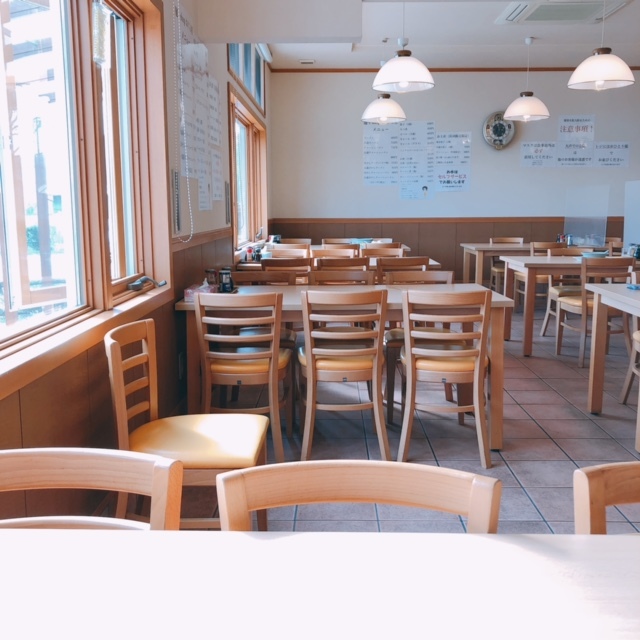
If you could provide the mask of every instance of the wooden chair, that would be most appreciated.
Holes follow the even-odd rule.
[[[608,249],[610,257],[619,256],[624,256],[624,243],[620,240],[612,240],[607,242]]]
[[[324,258],[344,258],[348,259],[356,257],[359,253],[358,249],[350,248],[324,248],[320,249],[311,249],[311,257],[315,259]]]
[[[428,465],[369,460],[327,460],[275,464],[250,470],[226,473],[218,477],[218,495],[223,530],[231,531],[251,531],[251,515],[253,511],[290,505],[328,503],[376,503],[420,508],[456,514],[467,518],[467,533],[497,533],[502,486],[500,480],[473,473]]]
[[[634,257],[615,257],[613,258],[594,258],[582,259],[581,270],[582,291],[580,296],[567,296],[559,297],[557,301],[556,318],[556,355],[561,355],[564,329],[580,332],[578,367],[584,367],[587,337],[591,333],[588,324],[588,319],[593,313],[593,296],[583,287],[586,282],[629,281],[635,261]],[[622,317],[622,312],[614,309],[609,308],[609,323],[608,334],[617,333],[624,333],[630,350],[630,339],[627,319],[623,318],[622,328],[615,328],[610,321],[615,317]],[[579,316],[580,322],[576,325],[571,323],[569,317],[573,315]]]
[[[530,256],[546,256],[550,250],[555,250],[567,248],[566,242],[541,242],[535,241],[530,243]],[[526,275],[515,271],[514,276],[514,306],[517,308],[522,306],[524,301],[525,291]],[[553,277],[545,275],[539,275],[536,280],[536,298],[548,298],[547,292]]]
[[[626,375],[619,398],[620,403],[626,404],[633,383],[634,377],[640,378],[640,329],[633,332],[631,340],[631,355]],[[635,446],[636,450],[640,450],[640,409],[636,413],[636,429]],[[639,388],[638,398],[640,404],[640,386]]]
[[[386,282],[386,277],[389,272],[396,271],[424,271],[429,269],[430,261],[429,257],[423,256],[418,256],[406,257],[378,257],[376,261],[376,278],[378,283],[382,283]]]
[[[562,275],[560,276],[548,276],[549,282],[547,292],[547,304],[545,313],[540,332],[540,336],[545,336],[551,318],[556,316],[557,301],[559,297],[575,295],[581,295],[582,289],[580,281],[580,276],[572,275]],[[578,247],[562,247],[560,248],[551,248],[547,250],[547,256],[581,256],[585,249]]]
[[[618,462],[597,465],[574,470],[573,478],[575,534],[607,534],[606,515],[606,506],[640,503],[640,460],[630,462]]]
[[[313,271],[309,273],[309,285],[366,285],[370,286],[374,284],[374,274],[372,271],[354,270],[349,270],[344,269],[332,271],[327,270]]]
[[[492,259],[490,275],[490,289],[500,293],[503,293],[504,283],[505,266],[504,262],[499,260],[499,258],[494,256]],[[524,244],[524,237],[492,237],[490,240],[490,244]]]
[[[108,449],[74,448],[28,448],[0,451],[0,492],[52,489],[86,489],[125,493],[151,497],[149,523],[117,517],[53,515],[0,520],[0,528],[33,528],[175,530],[179,529],[183,470],[183,464],[179,461],[148,454]]]
[[[270,415],[272,436],[276,461],[284,461],[284,453],[281,429],[280,408],[286,404],[288,425],[293,423],[292,381],[289,374],[291,350],[280,347],[282,292],[273,293],[241,294],[197,294],[195,302],[195,317],[200,348],[202,377],[202,411],[214,413],[253,413]],[[226,406],[226,386],[267,386],[267,404],[231,409]],[[213,405],[212,389],[215,384],[220,386],[220,403]],[[279,392],[280,382],[283,387],[283,394]]]
[[[312,245],[312,238],[281,238],[280,244],[288,245],[292,244],[303,245]]]
[[[401,242],[385,241],[388,239],[382,239],[377,241],[369,243],[364,243],[364,246],[362,248],[370,249],[383,248],[404,248],[404,244]]]
[[[361,249],[360,254],[361,256],[370,258],[372,257],[376,258],[385,257],[403,257],[404,253],[402,247],[389,247],[389,248],[382,246],[383,247],[369,248],[365,248]]]
[[[215,486],[215,476],[222,471],[264,464],[266,457],[266,438],[269,422],[267,417],[241,414],[213,415],[184,415],[159,418],[158,405],[158,388],[155,325],[151,318],[119,326],[109,332],[103,337],[106,350],[119,449],[164,456],[181,461],[184,467],[183,486]],[[219,518],[181,518],[180,528],[219,528]],[[124,517],[127,505],[126,496],[120,493],[116,513],[117,517]]]
[[[345,269],[348,270],[367,270],[371,259],[363,257],[345,258],[337,258],[331,257],[329,258],[317,258],[315,267],[318,271],[327,269],[333,271]]]
[[[300,385],[306,387],[306,393],[301,393],[304,422],[301,459],[306,461],[310,456],[317,410],[334,411],[372,410],[382,459],[390,460],[389,446],[383,412],[382,392],[383,336],[385,323],[387,290],[349,291],[333,291],[328,289],[301,291],[304,328],[304,346],[298,349]],[[370,389],[370,398],[366,401],[350,403],[327,403],[318,401],[318,382],[326,383],[367,382]]]
[[[277,248],[272,248],[270,251],[272,259],[285,258],[308,258],[310,254],[310,247],[287,247],[279,244]]]
[[[387,424],[393,423],[395,378],[396,367],[404,341],[404,330],[401,326],[392,328],[385,332],[384,340],[386,369],[386,391],[385,395],[387,404]],[[386,274],[386,283],[390,285],[395,284],[453,284],[454,272],[437,270],[415,271],[391,271]],[[451,397],[451,389],[449,388],[447,397]]]
[[[428,291],[408,290],[403,292],[403,317],[405,344],[401,357],[406,384],[406,396],[398,457],[398,461],[405,461],[408,454],[415,410],[450,413],[462,413],[474,411],[481,463],[484,468],[491,468],[491,462],[486,418],[485,379],[488,365],[487,350],[491,297],[491,291],[451,293]],[[473,400],[472,404],[460,403],[435,404],[422,399],[416,394],[417,382],[450,383],[458,386],[462,384],[471,384],[473,388]],[[461,332],[443,331],[433,325],[440,322],[460,324]]]
[[[262,271],[286,271],[296,273],[296,283],[307,283],[308,274],[312,269],[312,259],[309,257],[303,258],[300,257],[296,258],[267,258],[261,260]]]
[[[360,244],[356,243],[348,242],[343,243],[331,243],[322,245],[322,249],[336,250],[339,249],[349,249],[354,251],[356,256],[359,256],[361,247],[360,248]]]
[[[349,244],[353,244],[353,238],[349,237],[350,238],[322,238],[322,245]],[[359,243],[357,246],[360,247]]]

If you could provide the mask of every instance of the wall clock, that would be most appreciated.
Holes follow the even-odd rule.
[[[483,133],[485,141],[497,150],[500,150],[509,144],[513,138],[515,133],[515,122],[504,120],[504,112],[499,111],[491,114],[485,119],[483,127]]]

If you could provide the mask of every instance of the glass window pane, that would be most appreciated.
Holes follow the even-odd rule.
[[[251,91],[253,74],[252,73],[252,44],[243,44],[243,74],[242,79],[245,86]]]
[[[238,246],[249,241],[249,170],[249,134],[248,127],[236,119],[235,126],[236,181],[236,191],[237,225],[236,234]]]
[[[257,102],[262,108],[264,107],[263,90],[263,60],[257,48],[255,50],[255,60],[254,64],[255,72],[255,85],[254,96]]]
[[[72,85],[72,64],[68,17],[62,0],[51,0],[46,3],[2,2],[7,8],[0,13],[3,46],[0,50],[1,89],[0,94],[0,135],[3,142],[0,153],[0,340],[65,314],[85,304],[84,283],[80,276],[83,258],[80,241],[82,234],[75,195],[77,182],[75,148],[76,133],[71,115],[75,113]]]
[[[229,44],[229,62],[231,70],[235,73],[236,76],[240,77],[241,73],[240,62],[240,46],[237,44]]]

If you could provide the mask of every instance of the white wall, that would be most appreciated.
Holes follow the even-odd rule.
[[[472,131],[471,189],[461,193],[438,193],[429,200],[401,200],[398,186],[365,186],[363,182],[362,125],[360,117],[365,107],[376,95],[371,88],[374,73],[272,73],[269,98],[270,188],[269,218],[464,217],[555,216],[567,214],[567,193],[585,186],[600,186],[609,190],[609,208],[600,215],[625,215],[625,182],[640,179],[640,128],[637,123],[640,104],[640,83],[628,88],[599,92],[569,90],[566,85],[570,72],[531,72],[528,87],[545,102],[551,113],[551,119],[527,124],[519,123],[515,140],[506,148],[497,152],[482,139],[482,125],[486,116],[495,111],[502,110],[525,89],[525,72],[484,73],[433,73],[437,85],[430,91],[394,96],[402,105],[409,120],[434,120],[438,131]],[[596,118],[596,141],[629,141],[631,145],[629,168],[528,168],[520,168],[520,141],[557,140],[558,115],[594,114]]]

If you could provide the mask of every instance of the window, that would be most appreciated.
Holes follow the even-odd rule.
[[[235,228],[236,248],[260,239],[264,228],[266,228],[266,136],[264,128],[236,93],[231,90],[230,97],[230,110],[233,129],[231,133],[232,147],[232,197],[233,223]]]
[[[102,4],[85,0],[48,0],[44,2],[0,0],[1,49],[0,132],[3,142],[0,152],[0,349],[41,332],[42,328],[114,306],[123,296],[131,296],[126,285],[145,272],[145,265],[152,265],[150,201],[166,195],[166,157],[150,151],[164,149],[147,130],[164,124],[146,112],[149,101],[163,97],[163,87],[155,87],[145,79],[150,71],[161,76],[161,15],[153,0],[103,0]],[[150,196],[152,182],[157,193]]]
[[[249,44],[228,44],[228,51],[229,69],[232,74],[244,88],[263,114],[265,113],[264,82],[264,71],[265,61],[262,52],[263,45]]]

